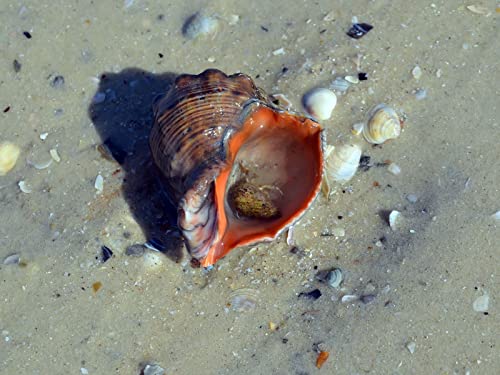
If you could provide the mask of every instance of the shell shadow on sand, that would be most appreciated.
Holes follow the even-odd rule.
[[[101,142],[120,165],[124,173],[122,192],[132,214],[141,227],[146,238],[159,240],[164,244],[164,254],[174,261],[179,261],[182,256],[182,241],[177,235],[176,226],[177,218],[176,209],[169,201],[158,180],[158,174],[151,158],[148,139],[153,122],[153,113],[152,104],[155,97],[166,92],[177,75],[173,73],[154,74],[139,69],[129,68],[117,73],[103,73],[95,96],[88,110],[88,114],[101,138]]]

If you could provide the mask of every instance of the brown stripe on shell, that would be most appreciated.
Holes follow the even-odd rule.
[[[179,199],[187,189],[191,188],[194,181],[203,173],[205,178],[210,179],[217,175],[224,162],[225,157],[223,141],[224,135],[232,127],[237,128],[241,125],[238,118],[245,103],[252,99],[265,100],[261,91],[255,86],[250,78],[242,73],[228,76],[217,70],[206,71],[199,75],[182,75],[178,77],[169,92],[154,104],[155,120],[150,137],[150,147],[156,164],[167,179]]]

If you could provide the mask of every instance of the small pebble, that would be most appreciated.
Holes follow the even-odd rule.
[[[199,37],[204,37],[210,35],[215,35],[219,27],[219,22],[216,17],[207,15],[202,12],[198,12],[193,15],[189,17],[183,26],[182,32],[185,37],[189,39],[195,39]]]
[[[477,298],[476,299],[473,303],[473,307],[474,311],[479,312],[486,312],[488,311],[489,303],[489,295],[485,293],[485,294]]]
[[[100,193],[103,191],[103,185],[104,181],[103,177],[99,174],[96,178],[95,181],[94,186],[96,190]]]
[[[58,75],[56,76],[55,76],[50,84],[53,88],[60,89],[64,87],[65,81],[64,77],[62,75]]]
[[[149,364],[144,367],[143,372],[144,375],[163,375],[165,374],[165,370],[163,368],[156,364]]]
[[[401,173],[401,169],[398,165],[394,163],[390,163],[388,166],[388,171],[393,174],[395,175],[399,175]]]
[[[418,197],[414,194],[408,194],[406,197],[407,201],[411,203],[416,203],[418,201]]]
[[[303,105],[307,112],[312,116],[319,120],[326,120],[330,118],[334,108],[335,108],[337,102],[337,98],[335,94],[328,89],[324,88],[316,88],[306,93],[303,98]]]
[[[413,68],[412,72],[412,76],[413,74],[414,79],[418,81],[421,77],[422,76],[422,72],[421,68],[417,65]]]
[[[20,148],[12,143],[8,142],[3,142],[5,143],[0,143],[0,176],[6,175],[9,171],[13,169],[17,161],[20,154]]]
[[[347,303],[352,302],[358,300],[358,296],[356,295],[345,295],[341,298],[341,302],[343,303]]]
[[[129,256],[138,257],[142,256],[145,252],[145,248],[146,249],[142,244],[135,244],[128,247],[127,248],[125,252],[126,255]]]
[[[13,68],[16,73],[20,72],[22,66],[20,62],[16,59],[13,62]]]
[[[417,91],[416,89],[415,96],[416,100],[422,100],[426,98],[427,96],[427,90],[425,89],[418,89]]]
[[[416,349],[416,343],[412,341],[412,342],[407,343],[406,346],[406,347],[411,354],[415,354],[414,353]]]

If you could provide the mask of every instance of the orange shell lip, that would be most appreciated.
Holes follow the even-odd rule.
[[[257,104],[252,112],[245,120],[241,129],[230,138],[227,147],[227,163],[215,180],[215,200],[217,216],[217,234],[207,254],[200,262],[203,267],[211,266],[233,249],[237,247],[275,239],[281,232],[299,219],[315,199],[320,189],[323,169],[322,130],[319,124],[308,118],[285,112],[279,112],[262,104]],[[284,193],[280,203],[283,214],[278,218],[271,220],[243,220],[234,216],[227,204],[227,189],[233,167],[240,160],[250,160],[258,166],[257,171],[265,182],[279,186]]]

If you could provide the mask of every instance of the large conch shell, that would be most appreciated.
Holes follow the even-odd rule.
[[[210,69],[198,75],[180,75],[168,93],[154,103],[154,124],[150,137],[150,145],[154,161],[165,179],[165,185],[171,198],[178,208],[178,224],[191,255],[200,261],[202,266],[208,267],[236,247],[274,239],[285,229],[297,221],[314,200],[321,186],[323,166],[323,142],[321,126],[310,118],[275,107],[262,90],[258,89],[250,78],[242,73],[229,76],[218,70]]]

